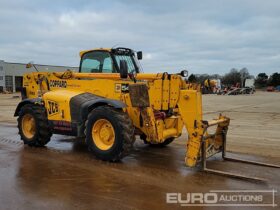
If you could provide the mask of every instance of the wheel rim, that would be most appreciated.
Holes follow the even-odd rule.
[[[35,123],[35,119],[31,114],[27,114],[23,116],[22,121],[22,131],[25,137],[27,137],[29,139],[33,138],[35,134],[36,128]]]
[[[115,134],[114,129],[112,125],[108,120],[104,119],[98,119],[94,124],[92,130],[92,137],[93,141],[98,148],[102,150],[106,150],[110,149],[113,145],[115,140]]]

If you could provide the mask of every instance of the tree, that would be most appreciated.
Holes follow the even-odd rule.
[[[242,86],[244,86],[245,80],[248,79],[253,79],[254,77],[255,76],[251,75],[246,67],[243,68],[239,70],[235,68],[232,68],[229,73],[226,73],[226,74],[222,76],[218,74],[211,74],[213,75],[205,74],[199,74],[193,75],[196,77],[196,81],[199,83],[204,84],[204,81],[208,79],[220,79],[223,85],[229,86],[234,85],[235,85],[238,83]]]
[[[252,76],[250,75],[248,69],[244,67],[244,68],[241,69],[240,72],[241,77],[243,80],[248,79]]]
[[[195,75],[198,83],[203,84],[206,79],[209,79],[210,75],[206,74],[202,74],[198,75]]]
[[[258,77],[266,79],[268,79],[268,77],[266,73],[260,73],[259,72]]]
[[[221,79],[223,77],[221,75],[217,74],[212,74],[214,75],[210,75],[210,79]]]
[[[236,85],[236,84],[241,82],[241,75],[239,71],[237,69],[233,68],[232,68],[229,73],[225,74],[222,78],[222,83],[226,85]]]
[[[280,85],[280,73],[276,73],[278,72],[274,73],[270,76],[270,77],[268,81],[268,84],[272,86],[276,86]]]
[[[195,75],[193,74],[192,74],[188,77],[188,81],[192,83],[198,82],[197,81],[197,79]]]
[[[240,77],[241,81],[239,82],[241,83],[241,87],[245,87],[245,83],[246,79],[250,79],[255,77],[251,75],[250,74],[247,68],[245,67],[243,68],[239,71],[241,79]]]
[[[255,81],[255,86],[258,87],[265,87],[267,86],[268,78],[267,74],[265,73],[259,73]]]
[[[197,74],[193,76],[195,76],[196,77],[196,81],[201,84],[204,84],[204,81],[208,79],[221,79],[222,77],[221,75],[217,74],[211,74],[213,75],[205,74]]]

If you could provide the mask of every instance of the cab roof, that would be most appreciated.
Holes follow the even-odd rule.
[[[79,55],[80,55],[81,58],[85,53],[93,51],[104,51],[111,52],[112,49],[110,48],[97,48],[93,49],[80,51]]]
[[[94,51],[102,51],[111,52],[115,54],[124,55],[131,55],[135,52],[131,49],[122,47],[117,47],[119,48],[96,48],[94,49],[81,51],[79,54],[81,58],[85,53],[86,53]]]

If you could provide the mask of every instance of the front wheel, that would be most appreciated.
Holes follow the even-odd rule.
[[[86,122],[86,128],[85,132],[86,136],[86,141],[90,151],[98,158],[103,160],[110,161],[117,161],[124,157],[124,156],[128,155],[133,146],[135,140],[134,131],[134,127],[128,115],[121,110],[118,110],[108,106],[102,106],[96,108],[91,111]]]

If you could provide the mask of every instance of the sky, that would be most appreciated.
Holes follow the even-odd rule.
[[[198,1],[180,0],[143,0],[139,1],[125,0],[87,0],[58,0],[54,1],[36,0],[0,0],[0,61],[26,63],[30,61],[40,64],[75,66],[79,65],[79,51],[89,49],[102,47],[109,48],[116,46],[132,48],[137,51],[143,51],[142,65],[145,72],[166,72],[175,73],[185,69],[194,74],[224,74],[232,68],[240,69],[246,67],[252,75],[256,75],[261,72],[269,74],[280,71],[280,0],[202,0]]]

